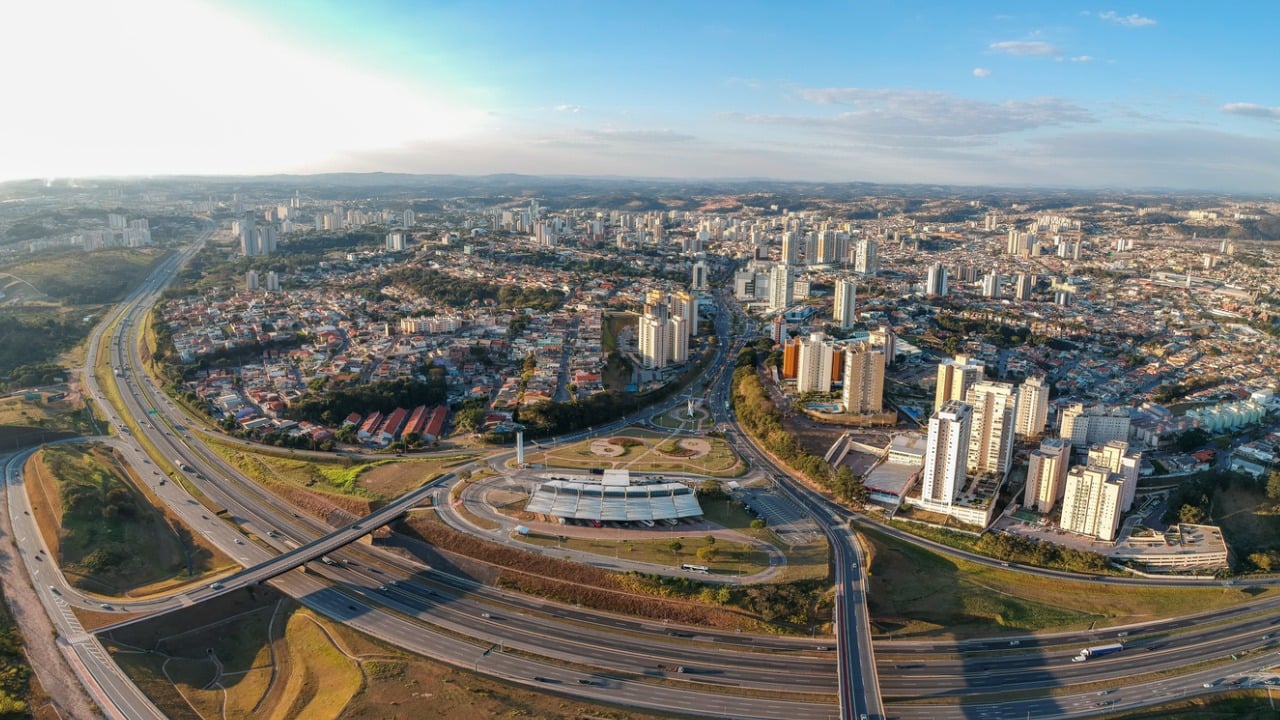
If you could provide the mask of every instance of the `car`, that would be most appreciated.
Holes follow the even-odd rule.
[[[479,616],[485,619],[489,619],[493,616],[490,613],[486,612],[482,612]]]
[[[380,585],[378,589],[383,592],[388,592],[389,590],[388,586],[384,584],[385,585]]]
[[[235,544],[239,545],[243,545],[244,544],[242,540],[238,538],[234,539]]]
[[[1206,682],[1201,685],[1205,688],[1211,688],[1216,686],[1218,682],[1217,680],[1214,680]]]
[[[577,680],[578,683],[584,685],[591,685],[593,686],[597,684],[595,680],[582,678]]]
[[[111,610],[112,606],[109,604],[105,603],[101,603],[100,606],[103,609],[107,610]]]
[[[48,586],[50,591],[55,594],[60,594],[60,592],[56,586],[51,585],[49,586]]]
[[[209,588],[215,590],[219,590],[224,587],[223,583],[219,582],[214,582],[209,585]]]
[[[1011,640],[1013,641],[1009,641],[1009,646],[1019,646],[1020,644],[1020,640]]]

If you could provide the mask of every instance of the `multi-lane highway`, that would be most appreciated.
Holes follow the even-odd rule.
[[[376,517],[335,529],[309,518],[247,480],[185,430],[186,419],[145,377],[131,332],[189,251],[166,262],[122,305],[109,347],[127,417],[113,417],[113,425],[136,428],[161,452],[157,462],[189,465],[183,479],[205,496],[205,503],[228,510],[225,522],[126,441],[124,450],[154,492],[189,524],[250,570],[187,590],[185,596],[114,604],[112,609],[156,611],[275,577],[270,584],[322,613],[412,651],[544,689],[638,707],[720,717],[761,718],[827,717],[836,711],[834,703],[813,699],[838,691],[842,718],[884,717],[880,685],[891,699],[968,697],[967,705],[930,706],[890,704],[893,717],[1069,716],[1164,701],[1174,693],[1211,692],[1200,677],[1226,672],[1221,668],[1129,685],[1103,697],[1091,689],[1075,695],[1053,695],[1068,686],[1104,683],[1133,672],[1131,657],[1142,657],[1142,668],[1171,670],[1214,656],[1250,653],[1235,672],[1263,666],[1259,649],[1272,646],[1258,619],[1242,611],[1222,611],[1212,631],[1193,623],[1130,629],[1135,641],[1119,659],[1072,663],[1069,658],[1081,646],[1095,644],[1099,635],[1079,633],[1054,637],[962,643],[883,644],[880,664],[873,657],[861,552],[844,512],[803,485],[783,481],[779,486],[828,530],[836,578],[836,659],[822,641],[723,634],[614,617],[482,587],[372,548],[354,547],[335,553],[334,564],[310,563],[310,574],[280,573],[281,569],[327,553],[371,529]],[[77,629],[70,606],[95,607],[101,601],[73,590],[57,579],[45,598],[52,617],[62,617],[91,674],[124,717],[157,717],[90,636]],[[742,342],[729,343],[729,307],[722,302],[717,324],[720,343],[705,391],[736,447],[756,469],[783,479],[769,458],[745,440],[728,410],[733,357]],[[569,441],[612,431],[682,401],[675,397],[663,405],[560,440]],[[395,516],[432,491],[424,487],[386,512]],[[997,693],[1015,689],[1035,698],[1005,703]],[[776,693],[773,699],[738,697],[740,688]],[[91,375],[85,378],[91,395],[102,402],[102,390]],[[681,681],[675,688],[651,683],[657,679]],[[98,346],[96,333],[88,365],[93,368]]]

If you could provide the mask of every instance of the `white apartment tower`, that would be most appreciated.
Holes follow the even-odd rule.
[[[966,459],[971,427],[971,407],[964,403],[956,401],[949,401],[930,416],[922,483],[922,499],[936,503],[951,504],[962,487],[965,476]]]
[[[782,264],[790,266],[798,264],[800,252],[800,248],[804,240],[803,236],[798,232],[793,231],[783,232],[782,238],[781,259]]]
[[[1014,442],[1014,423],[1018,402],[1017,388],[1009,383],[979,381],[969,388],[966,401],[973,408],[967,466],[968,473],[975,475],[990,474],[1002,480],[1010,469]]]
[[[416,224],[416,217],[415,212],[411,209],[407,209],[403,211],[402,220],[403,227],[408,228],[414,227]]]
[[[982,293],[984,297],[991,298],[996,298],[999,296],[1000,280],[999,274],[993,270],[984,276],[982,280]]]
[[[246,274],[246,289],[249,291],[255,291],[259,289],[260,285],[260,281],[258,272],[254,270],[249,270]]]
[[[869,237],[860,239],[857,245],[855,260],[855,271],[863,276],[874,277],[878,272],[878,241],[874,238]]]
[[[791,304],[794,286],[793,270],[790,265],[779,263],[772,267],[769,274],[768,291],[768,310],[775,312],[784,310]]]
[[[1062,529],[1108,542],[1115,540],[1121,514],[1120,505],[1123,496],[1125,479],[1110,472],[1107,468],[1098,466],[1075,466],[1068,472],[1062,505],[1060,525]]]
[[[1023,505],[1038,512],[1047,514],[1053,510],[1057,503],[1063,496],[1070,459],[1071,447],[1069,442],[1058,438],[1050,438],[1041,442],[1039,449],[1030,452],[1028,473],[1025,487]]]
[[[926,279],[926,283],[925,294],[932,297],[943,297],[947,295],[948,291],[948,287],[947,272],[941,263],[935,263],[929,267]]]
[[[984,369],[982,365],[970,362],[966,356],[960,355],[951,360],[945,360],[939,364],[935,394],[935,410],[940,409],[946,401],[953,400],[962,402],[966,400],[969,387],[984,377]]]
[[[708,269],[705,261],[699,260],[693,264],[691,276],[691,289],[695,291],[705,291],[708,287]]]
[[[1070,440],[1075,447],[1086,447],[1095,443],[1104,443],[1114,440],[1128,441],[1131,419],[1128,407],[1121,406],[1107,409],[1102,406],[1087,407],[1082,404],[1075,404],[1062,410],[1059,432],[1059,436]]]
[[[268,271],[266,279],[266,290],[269,292],[279,292],[281,288],[279,274],[275,271]]]
[[[385,242],[385,249],[389,251],[398,252],[406,250],[405,233],[402,231],[392,231],[386,235]]]
[[[883,397],[885,366],[883,354],[866,341],[847,345],[844,352],[844,374],[842,398],[846,414],[877,414],[883,412]]]
[[[834,344],[822,333],[812,333],[808,339],[802,338],[798,339],[798,357],[796,387],[797,394],[813,391],[820,392],[830,392],[832,381],[832,367],[834,359]]]
[[[637,335],[638,348],[644,368],[659,369],[666,366],[670,353],[668,345],[669,335],[667,330],[668,318],[668,311],[665,305],[646,305],[644,314],[638,320]]]
[[[1113,440],[1105,443],[1092,445],[1088,451],[1088,465],[1106,467],[1110,472],[1123,478],[1124,489],[1119,506],[1121,512],[1127,512],[1132,509],[1140,473],[1141,453],[1129,451],[1129,444],[1124,441]]]
[[[1018,412],[1015,427],[1016,435],[1025,438],[1037,437],[1043,433],[1047,422],[1049,401],[1049,388],[1044,377],[1038,376],[1029,376],[1020,387],[1019,396]]]
[[[856,282],[851,278],[843,278],[837,280],[835,284],[835,300],[833,310],[833,321],[842,329],[852,328],[856,320]]]

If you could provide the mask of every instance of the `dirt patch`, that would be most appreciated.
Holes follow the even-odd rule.
[[[590,445],[590,451],[597,456],[611,458],[620,457],[626,452],[626,448],[620,443],[613,442],[614,438],[600,440],[593,440]]]

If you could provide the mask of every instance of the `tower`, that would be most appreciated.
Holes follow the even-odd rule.
[[[946,296],[948,291],[947,272],[945,268],[939,263],[935,263],[929,267],[927,272],[925,293],[929,296],[934,297],[942,297]]]
[[[776,264],[770,269],[768,288],[768,309],[775,312],[783,310],[790,305],[793,292],[794,277],[792,268],[785,264]]]
[[[1031,452],[1023,502],[1024,506],[1046,514],[1052,511],[1065,490],[1065,482],[1070,460],[1070,443],[1060,438],[1050,438],[1041,442],[1039,449]]]
[[[874,277],[878,272],[878,242],[874,237],[861,238],[857,244],[855,262],[855,271],[863,276]]]
[[[935,410],[941,408],[947,400],[965,401],[969,387],[981,379],[984,374],[983,366],[975,363],[970,363],[967,357],[962,354],[951,360],[943,360],[938,367],[937,383],[935,391]]]
[[[971,407],[962,402],[949,401],[930,416],[922,483],[922,499],[929,501],[950,505],[961,487],[965,476],[966,451],[969,441],[971,426]]]
[[[989,474],[1001,479],[1008,473],[1011,464],[1014,434],[1014,420],[1018,403],[1017,389],[1012,384],[987,381],[980,381],[970,387],[967,394],[967,403],[972,406],[972,420],[970,442],[968,450],[967,472],[974,475]]]
[[[814,391],[821,392],[829,392],[831,388],[832,368],[834,357],[834,346],[823,333],[812,333],[807,340],[803,338],[799,339],[796,388],[797,393]]]
[[[869,342],[860,342],[846,346],[844,353],[843,403],[847,413],[856,414],[874,414],[883,412],[883,395],[885,364],[882,352],[873,348]]]
[[[843,278],[836,281],[835,286],[835,301],[833,309],[833,320],[842,329],[849,329],[855,324],[856,316],[856,282],[850,278]]]
[[[1034,437],[1043,433],[1047,421],[1049,397],[1049,388],[1044,377],[1038,376],[1029,376],[1020,387],[1017,419],[1015,423],[1015,430],[1017,435],[1026,438]]]

